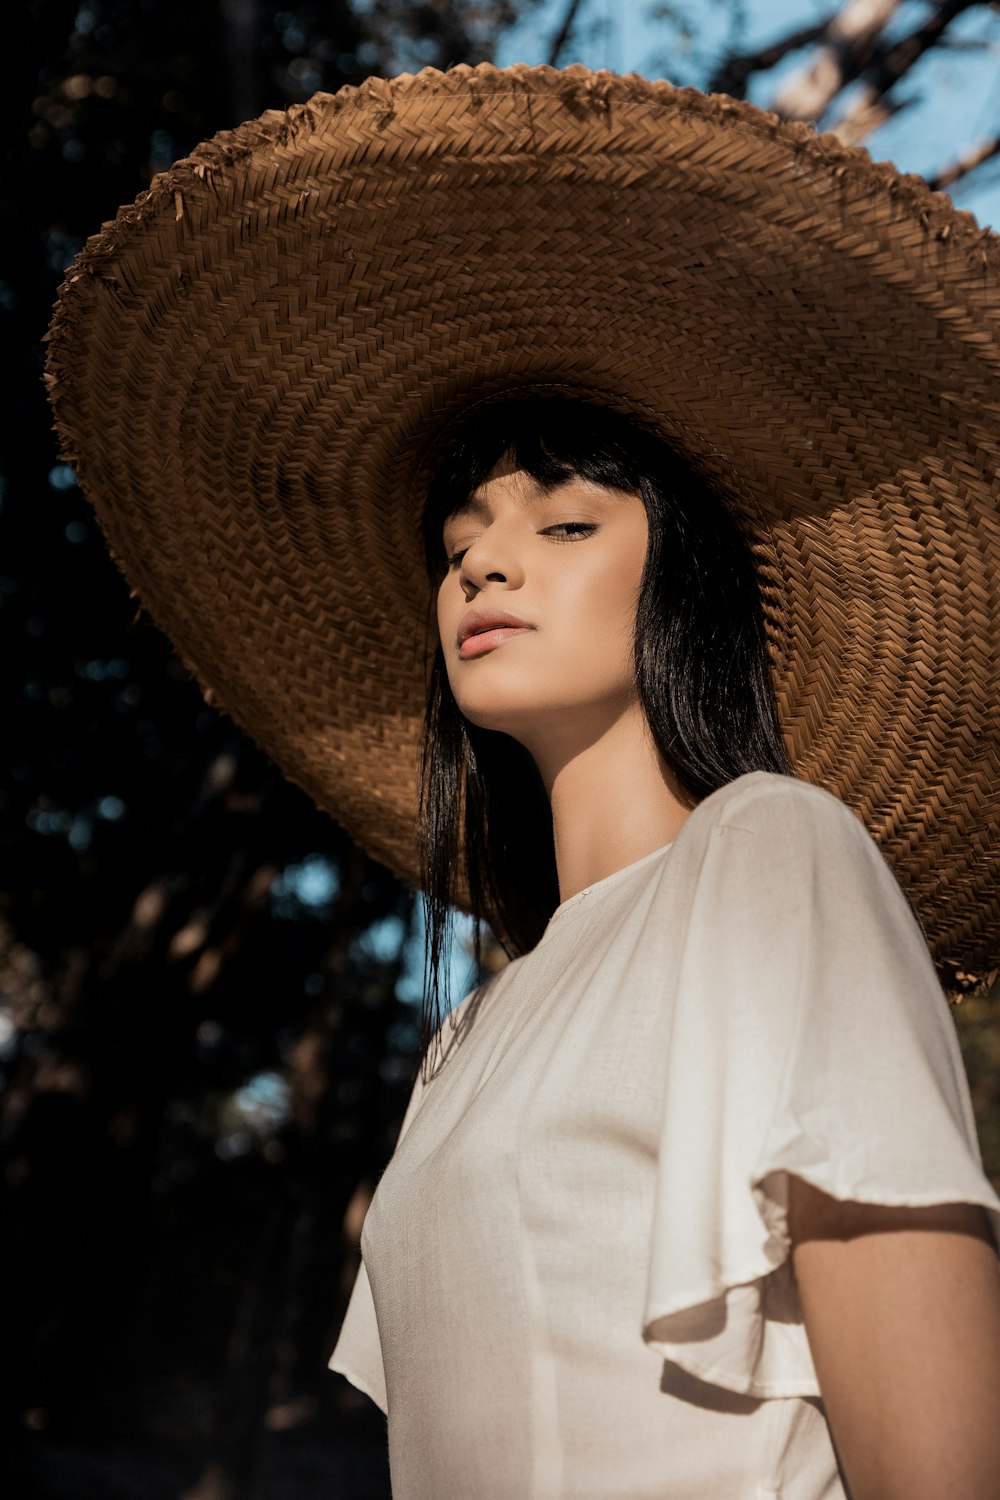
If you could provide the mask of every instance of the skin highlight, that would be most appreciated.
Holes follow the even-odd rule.
[[[437,617],[449,682],[460,711],[474,724],[510,735],[527,749],[537,765],[550,801],[561,900],[671,842],[688,816],[671,773],[653,742],[636,692],[632,651],[635,607],[646,554],[649,527],[641,498],[576,478],[547,493],[526,473],[500,464],[473,496],[474,508],[457,512],[445,522],[443,541],[450,563],[437,598]],[[517,616],[533,627],[480,656],[462,660],[456,640],[460,620],[471,610],[493,607]]]

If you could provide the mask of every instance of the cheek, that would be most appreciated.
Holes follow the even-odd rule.
[[[636,528],[631,538],[631,544],[614,569],[611,582],[626,629],[630,647],[633,641],[636,606],[638,602],[645,567],[648,545],[648,528],[643,514],[641,528]]]
[[[633,547],[626,552],[596,559],[594,567],[573,582],[574,604],[573,613],[585,634],[591,639],[599,635],[609,644],[620,643],[623,638],[630,642],[645,557],[644,549]]]
[[[576,614],[581,623],[580,648],[589,652],[595,665],[600,664],[601,674],[614,678],[631,677],[634,672],[635,615],[645,559],[645,547],[637,545],[604,561],[604,565],[596,571],[587,594]]]
[[[439,635],[443,643],[447,639],[449,632],[449,623],[453,625],[455,608],[453,580],[447,575],[438,588],[436,599],[436,615]]]

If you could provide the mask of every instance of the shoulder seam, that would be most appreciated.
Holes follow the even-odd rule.
[[[803,779],[781,775],[777,773],[751,773],[755,778],[752,784],[746,785],[729,784],[735,789],[720,813],[720,823],[728,823],[738,808],[763,797],[794,797],[800,801],[804,799],[818,808],[837,808],[839,816],[848,815],[853,822],[864,828],[863,820],[847,803],[826,789]],[[757,775],[767,779],[757,780]]]

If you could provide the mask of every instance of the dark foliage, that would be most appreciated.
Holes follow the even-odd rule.
[[[85,237],[203,137],[253,114],[393,68],[489,55],[464,22],[465,6],[352,8],[345,0],[158,5],[151,0],[36,1],[21,8],[22,44],[4,48],[7,153],[0,204],[0,317],[11,369],[0,462],[0,598],[7,645],[2,661],[7,746],[0,784],[0,828],[6,875],[0,886],[1,1264],[6,1290],[2,1449],[13,1496],[257,1497],[322,1491],[371,1499],[387,1492],[384,1421],[369,1401],[325,1368],[357,1263],[356,1238],[363,1207],[392,1148],[413,1074],[418,1034],[413,1012],[394,995],[414,905],[407,890],[366,857],[235,728],[206,704],[165,640],[136,609],[68,468],[57,461],[42,384],[45,330],[59,282]],[[473,19],[487,26],[504,7],[485,7]]]

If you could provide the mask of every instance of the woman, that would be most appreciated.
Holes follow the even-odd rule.
[[[362,1265],[332,1363],[386,1410],[395,1497],[872,1499],[1000,1493],[1000,1448],[991,1406],[1000,1370],[999,1203],[982,1171],[962,1064],[938,978],[992,967],[998,947],[995,669],[997,642],[996,242],[919,183],[745,105],[604,73],[479,66],[350,88],[208,142],[91,242],[63,288],[47,372],[63,440],[125,572],[208,692],[368,848],[428,891],[434,968],[451,899],[489,921],[513,960],[438,1028],[444,1000],[429,986],[422,1071],[364,1225]]]
[[[424,883],[439,930],[457,890],[457,787],[465,785],[471,904],[521,957],[463,1004],[437,1070],[418,1081],[398,1148],[365,1221],[363,1271],[332,1364],[388,1409],[394,1493],[438,1495],[824,1495],[838,1493],[838,1470],[854,1498],[998,1493],[1000,1455],[992,1413],[1000,1360],[1000,1292],[989,1188],[978,1172],[958,1050],[919,927],[869,836],[839,801],[790,777],[770,688],[762,613],[748,546],[712,491],[668,448],[623,418],[584,401],[517,399],[478,410],[432,486],[423,525],[440,635],[427,719]]]

